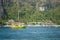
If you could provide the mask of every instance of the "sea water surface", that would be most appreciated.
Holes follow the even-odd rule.
[[[30,26],[31,27],[26,26],[28,27],[24,29],[14,29],[7,27],[0,27],[0,40],[60,40],[60,27],[49,26],[45,27],[46,26],[42,26],[36,27],[38,26],[34,27]]]

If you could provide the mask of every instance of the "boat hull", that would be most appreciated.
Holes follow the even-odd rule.
[[[17,25],[12,25],[11,28],[26,28],[26,26],[24,25],[19,26]]]

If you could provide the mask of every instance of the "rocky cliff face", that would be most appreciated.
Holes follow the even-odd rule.
[[[0,18],[1,20],[1,16],[3,15],[3,9],[2,4],[2,0],[0,0]]]
[[[3,14],[3,9],[4,8],[0,7],[0,20]]]
[[[5,9],[5,4],[7,0],[0,0],[0,19],[2,19],[2,17],[5,13],[6,12]]]

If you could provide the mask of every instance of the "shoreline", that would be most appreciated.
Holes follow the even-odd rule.
[[[29,26],[60,26],[60,25],[26,25]]]
[[[60,25],[26,25],[24,26],[33,27],[46,27],[50,26],[59,27]],[[10,27],[10,25],[3,25],[3,27]],[[0,25],[0,27],[1,27],[1,26]]]

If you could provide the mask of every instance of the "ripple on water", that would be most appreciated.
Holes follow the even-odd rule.
[[[47,27],[28,27],[25,29],[14,29],[10,28],[6,27],[8,28],[2,28],[4,27],[0,28],[0,39],[2,40],[6,40],[4,39],[9,40],[7,39],[12,40],[60,40],[60,27],[55,28],[57,27],[51,27],[53,26],[49,27],[51,26]]]

